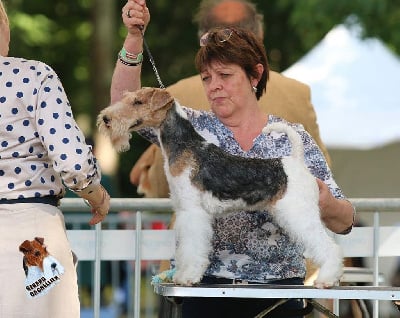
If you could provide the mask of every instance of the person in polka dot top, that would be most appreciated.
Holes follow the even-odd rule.
[[[91,204],[92,211],[91,226],[101,221],[108,215],[110,196],[100,183],[101,172],[91,147],[85,143],[85,138],[74,119],[71,107],[61,82],[54,70],[43,62],[8,56],[10,37],[9,21],[2,2],[0,0],[0,280],[4,288],[0,289],[0,317],[79,317],[80,310],[76,271],[70,245],[67,239],[63,215],[57,206],[67,187]],[[25,240],[32,240],[36,237],[43,238],[49,253],[62,264],[65,271],[56,287],[38,299],[28,299],[24,285],[25,277],[22,261],[23,255],[17,248]]]

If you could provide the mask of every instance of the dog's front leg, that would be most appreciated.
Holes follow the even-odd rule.
[[[177,236],[177,248],[175,256],[176,260],[176,272],[174,276],[174,282],[183,285],[191,285],[199,283],[209,263],[209,254],[211,250],[212,228],[212,222],[213,218],[204,210],[198,205],[191,205],[177,210],[175,228]]]

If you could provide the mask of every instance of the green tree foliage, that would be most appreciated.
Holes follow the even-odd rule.
[[[91,117],[93,124],[98,111],[108,103],[108,90],[111,79],[110,66],[114,65],[126,32],[121,20],[121,9],[127,1],[103,0],[6,0],[12,31],[10,55],[42,60],[52,66],[60,76],[67,92],[75,114],[86,113]],[[365,36],[373,36],[381,38],[395,53],[400,54],[400,5],[395,0],[255,0],[256,5],[265,16],[265,43],[272,70],[282,71],[295,62],[323,38],[326,33],[335,25],[344,22],[350,16],[356,16],[365,30]],[[145,34],[145,38],[164,84],[169,85],[182,78],[196,73],[193,62],[198,45],[196,25],[192,21],[200,0],[171,1],[163,0],[147,0],[151,15],[151,22]],[[135,190],[129,183],[128,176],[130,168],[148,144],[139,137],[134,135],[135,148],[120,156],[120,188],[124,190],[120,195],[127,196],[135,196]],[[143,68],[143,86],[159,86],[146,53]],[[106,36],[110,32],[115,35],[107,48],[98,43],[102,35]],[[109,7],[114,8],[107,13],[96,10],[103,2],[108,2]],[[102,83],[98,81],[99,74],[105,74],[108,82]],[[105,49],[111,50],[111,56]]]
[[[76,112],[90,112],[90,94],[89,83],[90,78],[89,69],[89,46],[92,30],[90,15],[90,1],[45,1],[13,0],[6,2],[11,25],[11,36],[10,55],[21,56],[26,58],[42,60],[52,66],[62,79],[63,83]]]

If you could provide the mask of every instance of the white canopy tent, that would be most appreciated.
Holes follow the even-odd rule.
[[[295,64],[282,73],[287,76],[311,85],[312,101],[317,113],[321,136],[328,148],[338,148],[369,149],[387,144],[400,139],[400,60],[379,39],[360,39],[360,29],[356,27],[349,28],[342,24],[332,29],[314,48]]]
[[[331,30],[311,51],[284,72],[286,76],[295,78],[311,86],[312,101],[316,111],[322,140],[328,148],[333,164],[332,168],[337,181],[348,197],[400,197],[400,188],[398,184],[400,177],[399,161],[400,153],[400,61],[379,39],[361,39],[360,28],[356,26],[350,28],[344,25],[338,25]]]
[[[400,61],[379,39],[361,39],[358,27],[349,28],[344,25],[339,25],[334,28],[305,56],[284,72],[285,75],[306,83],[311,87],[312,101],[316,111],[322,140],[328,148],[333,164],[332,168],[335,179],[347,197],[400,197],[400,171],[399,167],[400,149]],[[386,259],[382,269],[390,285],[390,279],[397,265],[397,258]],[[381,225],[398,224],[399,214],[381,214]],[[373,224],[372,214],[359,214],[357,219],[365,225]],[[392,312],[392,304],[386,303],[380,306],[387,313]]]

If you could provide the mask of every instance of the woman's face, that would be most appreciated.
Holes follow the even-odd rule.
[[[257,80],[253,79],[254,83],[251,82],[242,68],[236,64],[225,64],[218,62],[212,62],[200,73],[207,98],[213,111],[219,119],[227,118],[231,116],[242,108],[245,108],[250,102],[252,103],[257,101],[253,89],[252,91],[252,86],[257,84]]]
[[[10,36],[10,32],[9,25],[8,23],[4,21],[0,21],[0,55],[3,56],[7,56],[9,51]]]

